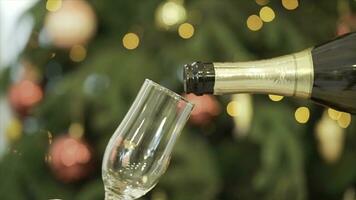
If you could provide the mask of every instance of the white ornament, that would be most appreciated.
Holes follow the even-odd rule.
[[[95,14],[92,8],[86,1],[82,0],[63,0],[62,7],[58,11],[54,12],[48,12],[45,21],[45,28],[48,35],[50,39],[54,45],[60,48],[69,48],[74,45],[87,43],[91,39],[94,34],[96,30],[96,19]]]
[[[316,133],[316,137],[319,143],[318,146],[319,151],[322,156],[326,161],[330,163],[334,163],[338,160],[341,155],[343,150],[345,134],[345,130],[338,125],[336,121],[335,121],[329,117],[326,111],[325,111],[321,120],[317,123],[315,133]]]
[[[248,133],[250,129],[253,116],[253,112],[252,97],[250,94],[236,94],[232,96],[232,100],[237,104],[231,108],[236,110],[233,112],[237,114],[233,117],[233,118],[235,125],[235,136],[240,137],[246,136]]]

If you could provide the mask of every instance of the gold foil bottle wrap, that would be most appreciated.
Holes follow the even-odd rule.
[[[304,98],[309,98],[312,92],[313,80],[313,64],[311,54],[311,49],[308,49],[301,52],[271,59],[247,62],[223,63],[214,63],[215,77],[214,94],[241,93],[253,93],[274,94],[286,96],[296,96]]]

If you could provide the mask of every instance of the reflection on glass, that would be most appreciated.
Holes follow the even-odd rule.
[[[146,79],[135,100],[125,117],[111,138],[105,152],[102,168],[102,172],[105,189],[105,200],[120,199],[127,200],[141,197],[153,188],[157,183],[159,178],[165,171],[168,166],[172,149],[193,108],[193,105],[177,94],[147,79]]]

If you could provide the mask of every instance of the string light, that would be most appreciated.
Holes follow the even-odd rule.
[[[327,111],[330,118],[334,120],[338,120],[340,118],[341,114],[342,113],[338,111],[331,108],[330,107]]]
[[[348,113],[342,112],[340,116],[340,117],[337,122],[338,122],[339,126],[343,128],[347,128],[350,125],[351,121],[351,115]]]
[[[122,40],[123,44],[123,46],[127,49],[132,50],[138,47],[139,43],[139,38],[137,34],[133,33],[129,33],[125,34],[125,35]]]
[[[238,114],[237,108],[238,106],[238,102],[236,101],[232,101],[230,102],[229,102],[226,109],[228,114],[233,117],[236,117]]]
[[[296,9],[299,5],[299,4],[298,0],[282,0],[282,4],[284,8],[288,10],[292,10]]]
[[[82,46],[80,45],[76,45],[71,48],[70,53],[69,55],[71,60],[75,62],[79,62],[83,61],[86,57],[87,53],[86,49]]]
[[[268,4],[269,2],[269,0],[255,0],[258,5],[263,6]]]
[[[182,37],[184,39],[188,39],[192,37],[194,33],[194,29],[193,25],[192,25],[189,23],[184,23],[180,25],[178,29],[178,32],[181,38]]]
[[[298,123],[302,123],[302,124],[306,123],[309,119],[310,115],[310,112],[308,108],[306,107],[299,107],[295,112],[295,118]]]
[[[263,22],[259,16],[255,15],[252,15],[248,17],[247,22],[247,26],[250,30],[255,31],[257,31],[261,29],[263,25]]]
[[[283,96],[275,95],[268,95],[271,100],[277,102],[277,101],[281,101],[284,97]]]
[[[275,16],[275,12],[270,7],[266,6],[262,7],[264,8],[261,8],[260,12],[259,15],[260,13],[260,18],[265,22],[270,22],[274,20]]]
[[[47,0],[46,4],[46,8],[48,11],[53,12],[58,11],[62,6],[62,0]]]

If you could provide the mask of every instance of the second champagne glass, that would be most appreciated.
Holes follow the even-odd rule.
[[[152,189],[157,183],[160,176],[164,173],[168,166],[172,150],[176,140],[188,119],[193,108],[193,105],[179,95],[169,90],[150,80],[146,79],[130,109],[117,129],[111,138],[105,152],[102,167],[102,172],[105,189],[105,200],[127,200],[139,198]]]

